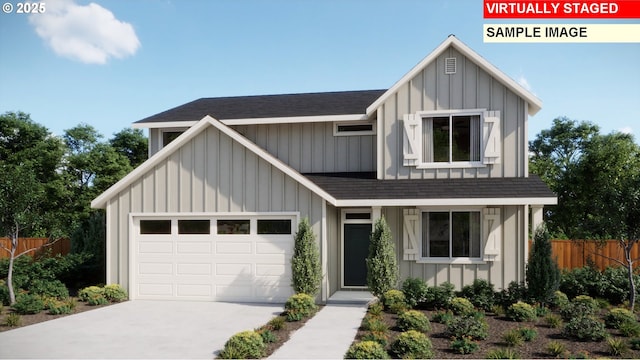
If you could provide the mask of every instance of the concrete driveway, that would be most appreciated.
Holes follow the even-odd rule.
[[[212,359],[230,336],[240,331],[252,329],[265,323],[274,316],[283,312],[283,304],[248,304],[208,302],[154,301],[135,300],[114,305],[0,333],[0,358],[113,359],[127,358],[132,359]]]

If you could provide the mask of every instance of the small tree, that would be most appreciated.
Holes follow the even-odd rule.
[[[382,217],[376,221],[373,232],[370,239],[369,254],[366,260],[367,272],[367,284],[370,290],[374,295],[379,297],[387,291],[394,288],[397,284],[399,273],[396,258],[395,248],[392,239],[389,227],[384,217]]]
[[[556,262],[552,257],[552,250],[549,232],[544,225],[540,225],[535,232],[533,246],[527,266],[526,275],[528,291],[531,298],[545,305],[550,302],[559,286],[560,276],[560,272]]]
[[[316,243],[316,238],[310,226],[307,218],[304,218],[299,225],[298,230],[295,236],[294,253],[292,259],[292,285],[296,293],[303,293],[315,296],[318,292],[320,288],[321,278],[321,268],[319,252]]]

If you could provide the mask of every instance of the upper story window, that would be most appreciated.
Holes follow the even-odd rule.
[[[356,122],[350,122],[334,123],[334,136],[343,136],[366,135],[372,135],[376,133],[375,125],[374,122],[366,122],[358,121]]]
[[[165,147],[183,133],[185,131],[162,131],[162,147]]]
[[[403,121],[404,136],[403,141],[403,165],[408,166],[414,166],[418,168],[467,167],[473,167],[499,163],[501,154],[502,142],[500,135],[500,111],[486,111],[479,109],[477,110],[441,111],[429,112],[418,112],[414,114],[405,114]]]

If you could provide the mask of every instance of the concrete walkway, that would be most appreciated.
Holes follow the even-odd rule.
[[[371,298],[371,294],[363,300],[329,300],[328,304],[321,310],[300,329],[293,334],[290,339],[271,355],[269,359],[343,359],[346,352],[353,341],[367,310],[367,303]]]

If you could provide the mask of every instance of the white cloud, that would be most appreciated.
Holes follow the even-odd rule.
[[[29,17],[29,21],[34,27],[37,34],[59,55],[86,63],[95,64],[105,64],[111,57],[120,59],[134,54],[141,45],[131,24],[118,20],[111,11],[97,4],[79,5],[72,0],[48,0],[46,4],[46,12],[42,14],[34,14]]]
[[[624,127],[617,130],[621,133],[627,134],[631,134],[633,133],[633,129],[629,126]]]

